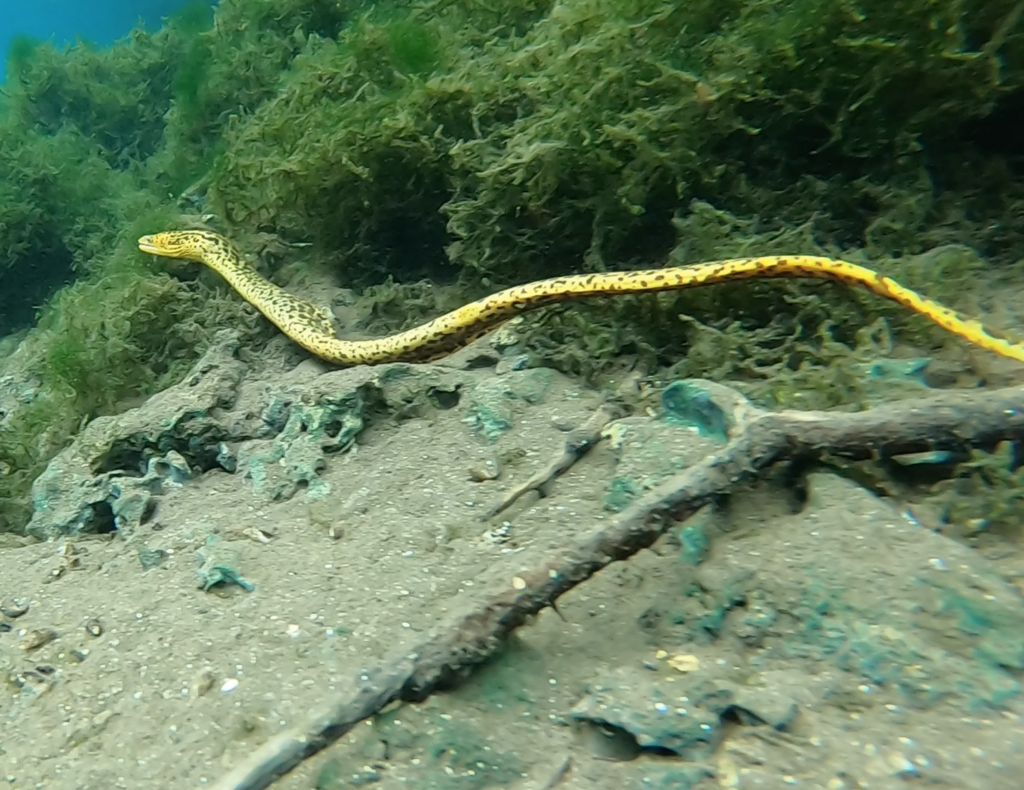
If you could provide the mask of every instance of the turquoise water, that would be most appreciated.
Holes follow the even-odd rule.
[[[187,4],[188,0],[97,0],[91,3],[78,0],[34,0],[30,2],[16,2],[12,0],[4,3],[0,24],[0,81],[3,77],[10,43],[13,37],[20,34],[43,40],[52,40],[58,44],[71,44],[80,39],[102,46],[107,45],[126,35],[140,21],[147,29],[157,29],[163,18]]]

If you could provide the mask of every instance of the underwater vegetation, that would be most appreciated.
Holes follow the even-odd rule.
[[[339,0],[225,0],[186,7],[156,33],[138,31],[106,50],[18,40],[11,51],[0,108],[0,335],[32,329],[22,358],[41,384],[0,425],[0,529],[20,529],[26,512],[27,482],[85,419],[120,409],[161,387],[197,358],[217,325],[242,325],[253,343],[268,333],[214,278],[185,279],[138,255],[133,240],[144,232],[196,223],[203,214],[245,247],[269,236],[310,245],[266,261],[273,276],[300,264],[330,272],[377,303],[372,328],[395,329],[425,318],[455,293],[459,300],[537,277],[757,253],[824,252],[873,266],[967,312],[985,312],[969,295],[988,277],[1020,285],[1024,243],[1023,142],[1016,130],[1024,107],[1024,27],[1018,0],[794,0],[700,0],[672,5],[655,0],[429,0],[375,3]],[[654,375],[711,375],[737,382],[762,403],[805,406],[852,406],[874,402],[868,363],[909,343],[917,354],[939,354],[948,339],[922,321],[869,297],[818,283],[752,283],[669,295],[618,299],[548,311],[522,329],[522,349],[534,359],[597,382],[626,363]],[[447,288],[424,298],[423,277]]]
[[[979,543],[983,538],[995,535],[1017,541],[1022,538],[1021,507],[1024,502],[1024,467],[1019,456],[1019,449],[1010,442],[1002,442],[991,452],[972,450],[970,459],[958,465],[955,475],[936,484],[928,501],[938,508],[943,523],[954,525],[964,533],[962,536]]]

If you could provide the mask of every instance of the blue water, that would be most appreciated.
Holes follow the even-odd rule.
[[[25,34],[43,40],[51,40],[58,44],[72,44],[80,38],[101,46],[108,45],[123,37],[140,22],[149,30],[159,29],[163,18],[186,4],[186,0],[0,0],[0,81],[2,81],[11,39],[18,34]]]

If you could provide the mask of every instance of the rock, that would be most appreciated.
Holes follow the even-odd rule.
[[[223,331],[183,381],[122,414],[94,419],[67,448],[54,458],[32,486],[33,515],[27,528],[28,535],[45,540],[61,536],[119,531],[128,535],[152,515],[158,498],[166,489],[216,467],[232,473],[241,468],[258,493],[273,499],[287,499],[303,488],[312,500],[330,493],[319,478],[328,454],[348,449],[364,426],[364,414],[369,408],[402,417],[436,408],[436,393],[457,396],[473,372],[445,371],[399,363],[328,371],[302,366],[274,385],[245,382],[246,365],[238,359],[238,337]],[[543,372],[525,371],[524,400],[544,391]]]
[[[214,409],[230,407],[245,367],[236,357],[238,341],[234,333],[222,333],[182,382],[149,399],[145,404],[116,416],[99,417],[88,424],[70,446],[53,458],[32,486],[33,515],[25,531],[40,539],[137,526],[151,506],[151,497],[161,491],[164,482],[190,476],[192,466],[205,470],[215,466],[222,442],[237,438],[226,426],[210,414]]]
[[[721,714],[731,705],[731,692],[718,689],[701,681],[669,683],[647,671],[631,667],[618,669],[593,683],[583,698],[570,712],[574,719],[603,727],[609,727],[629,733],[641,749],[668,751],[686,759],[705,759],[712,753],[722,738]]]

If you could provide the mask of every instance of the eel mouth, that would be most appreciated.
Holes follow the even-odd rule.
[[[138,246],[141,251],[146,253],[159,255],[161,254],[161,250],[153,241],[151,236],[142,236],[138,241]]]

